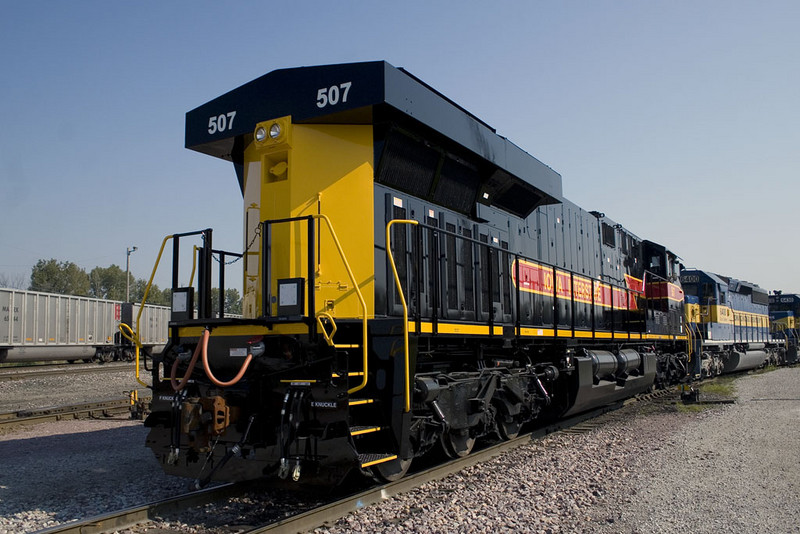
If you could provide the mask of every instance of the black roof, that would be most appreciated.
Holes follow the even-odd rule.
[[[539,204],[560,202],[562,195],[561,178],[559,174],[497,133],[490,126],[414,76],[383,61],[294,68],[276,70],[243,85],[187,113],[186,118],[186,148],[233,161],[239,174],[247,135],[251,136],[257,123],[290,114],[294,123],[322,123],[371,124],[393,114],[417,121],[498,168],[509,181],[522,182],[535,189],[541,198]],[[336,104],[319,97],[321,89],[326,94],[334,85],[339,93]],[[223,115],[224,127],[223,131],[210,125]]]
[[[769,296],[770,303],[778,303],[791,304],[795,305],[800,304],[800,295],[794,294],[790,294],[776,293]]]

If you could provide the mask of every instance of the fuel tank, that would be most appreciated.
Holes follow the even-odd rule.
[[[624,399],[646,391],[653,385],[656,374],[656,355],[652,353],[639,353],[629,348],[616,354],[606,351],[586,351],[586,355],[574,359],[575,371],[570,378],[570,407],[563,415],[568,416]]]

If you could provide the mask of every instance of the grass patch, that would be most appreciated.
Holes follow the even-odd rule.
[[[677,412],[682,413],[698,413],[703,411],[709,408],[709,405],[695,404],[690,404],[676,403],[675,405]]]
[[[756,375],[770,372],[774,371],[778,369],[778,367],[774,365],[768,365],[764,367],[753,371],[752,374]]]
[[[702,383],[699,388],[702,396],[703,394],[724,397],[734,397],[736,389],[734,383],[734,379],[729,377],[717,378],[713,383]]]

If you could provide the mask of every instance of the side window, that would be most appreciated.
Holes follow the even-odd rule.
[[[708,283],[704,283],[702,286],[702,294],[699,296],[706,301],[711,298],[714,298],[715,295],[712,284]]]
[[[602,236],[603,244],[612,248],[616,247],[615,231],[613,227],[603,222],[602,225]]]
[[[661,265],[661,256],[659,255],[653,255],[650,260],[650,264],[652,268],[654,271],[656,270],[660,271]]]

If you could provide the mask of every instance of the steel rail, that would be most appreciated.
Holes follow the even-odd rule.
[[[4,369],[0,371],[0,381],[5,381],[22,380],[34,378],[77,374],[106,373],[118,371],[129,371],[132,366],[132,362],[126,362],[121,364],[115,365],[110,364],[85,366],[70,368],[61,367],[57,369],[44,369],[40,371],[11,371]]]
[[[6,431],[13,428],[38,424],[40,423],[67,420],[91,418],[106,418],[127,413],[131,411],[131,400],[127,398],[65,406],[33,409],[0,413],[0,431]],[[147,402],[150,398],[140,398],[138,402]]]
[[[196,491],[170,498],[105,514],[37,531],[33,534],[99,534],[113,531],[150,521],[157,517],[170,513],[180,512],[195,506],[200,506],[223,499],[240,495],[251,489],[251,484],[228,483],[223,485]]]

